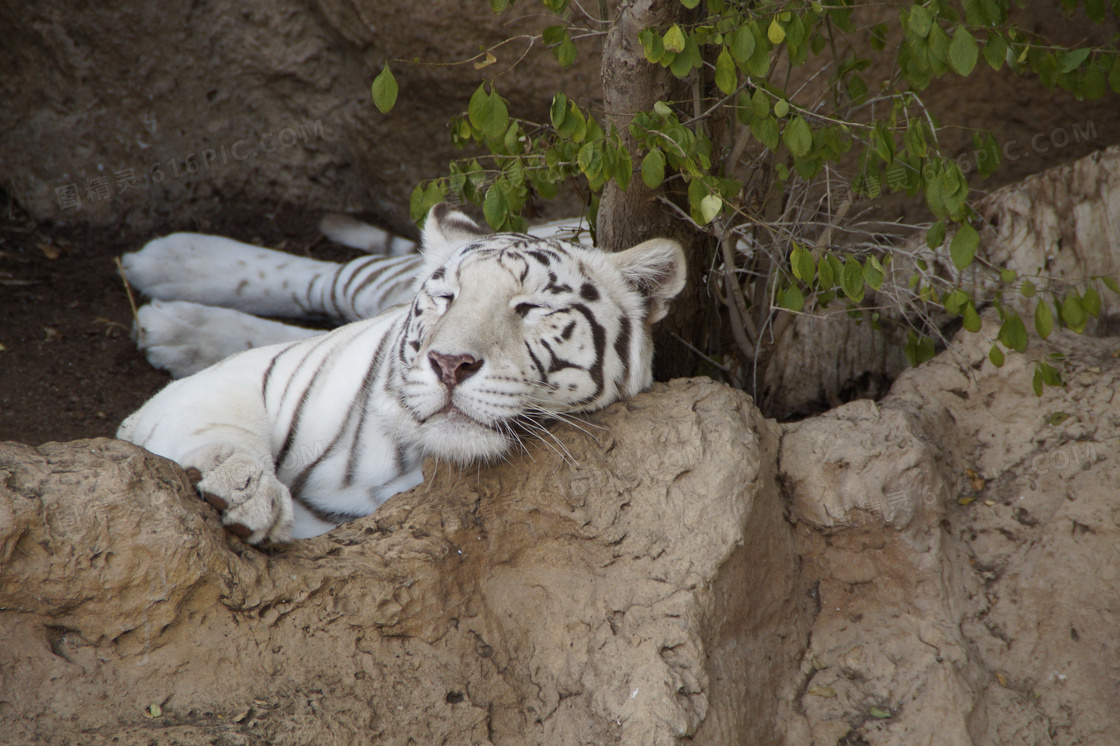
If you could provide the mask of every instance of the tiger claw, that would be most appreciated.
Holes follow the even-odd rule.
[[[225,511],[228,507],[228,502],[222,498],[212,493],[203,491],[199,491],[200,496],[210,505],[220,512]]]
[[[253,532],[250,528],[240,523],[235,522],[233,523],[225,524],[225,528],[231,533],[243,540],[248,540]]]

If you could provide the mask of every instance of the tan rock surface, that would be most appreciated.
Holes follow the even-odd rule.
[[[118,441],[0,447],[0,713],[15,742],[74,743],[474,743],[923,744],[1120,743],[1120,635],[1116,621],[1120,534],[1120,368],[1118,340],[1057,334],[1031,354],[1065,350],[1067,387],[1033,395],[1030,365],[1011,355],[1000,370],[986,360],[993,320],[980,335],[965,335],[933,362],[903,375],[882,402],[854,402],[825,415],[783,427],[761,418],[745,395],[705,380],[675,381],[555,433],[503,465],[459,474],[433,467],[424,486],[390,500],[379,513],[318,538],[262,553],[222,533],[211,510],[193,495],[178,467]]]
[[[602,743],[669,744],[702,728],[719,739],[746,732],[773,741],[779,729],[770,698],[803,647],[809,601],[788,569],[797,564],[775,483],[777,433],[740,394],[711,383],[681,381],[611,409],[578,430],[559,429],[564,447],[536,444],[503,467],[458,476],[437,468],[423,488],[395,498],[375,515],[322,537],[264,554],[222,534],[208,508],[192,495],[177,468],[124,443],[102,440],[0,450],[3,565],[0,569],[0,710],[20,738],[48,742],[97,739],[305,743],[378,737],[389,743]],[[161,709],[156,719],[143,714],[153,703]]]

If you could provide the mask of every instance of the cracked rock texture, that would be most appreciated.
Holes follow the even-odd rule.
[[[998,370],[985,357],[997,324],[990,318],[979,335],[964,335],[936,360],[904,374],[881,402],[859,401],[786,427],[762,418],[745,395],[704,379],[674,381],[554,433],[563,446],[539,442],[501,466],[460,474],[432,467],[424,486],[391,499],[378,513],[325,536],[261,553],[226,535],[177,467],[128,444],[107,440],[0,448],[0,712],[15,743],[417,743],[848,744],[1059,744],[1120,742],[1120,594],[1120,494],[1120,341],[1055,333],[1039,352],[1064,351],[1067,387],[1033,395],[1030,364],[1013,356]]]

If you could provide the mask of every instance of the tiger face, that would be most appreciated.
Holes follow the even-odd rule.
[[[400,402],[417,428],[419,443],[425,453],[461,463],[500,457],[526,432],[540,427],[536,423],[559,414],[594,410],[646,388],[651,380],[651,325],[666,313],[666,304],[680,291],[684,281],[684,255],[677,243],[659,238],[615,255],[556,240],[540,239],[516,233],[473,238],[458,246],[423,282],[408,314],[398,353],[404,375],[399,391]],[[425,232],[428,252],[433,239]]]

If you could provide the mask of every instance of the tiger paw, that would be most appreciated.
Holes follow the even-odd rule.
[[[257,544],[266,539],[275,543],[290,541],[293,522],[292,501],[288,490],[271,471],[271,464],[266,468],[256,459],[227,445],[214,445],[194,454],[185,465],[190,479],[202,497],[221,513],[223,525],[232,533],[251,544]]]
[[[135,332],[138,347],[154,367],[166,370],[176,379],[189,376],[234,354],[255,347],[301,339],[322,332],[259,318],[238,311],[183,301],[157,301],[142,306],[138,311]]]
[[[221,311],[230,314],[237,313],[182,301],[154,301],[141,307],[138,311],[135,332],[138,347],[154,367],[166,370],[175,378],[181,378],[195,373],[244,348],[232,349],[228,341],[228,325],[222,324]]]

